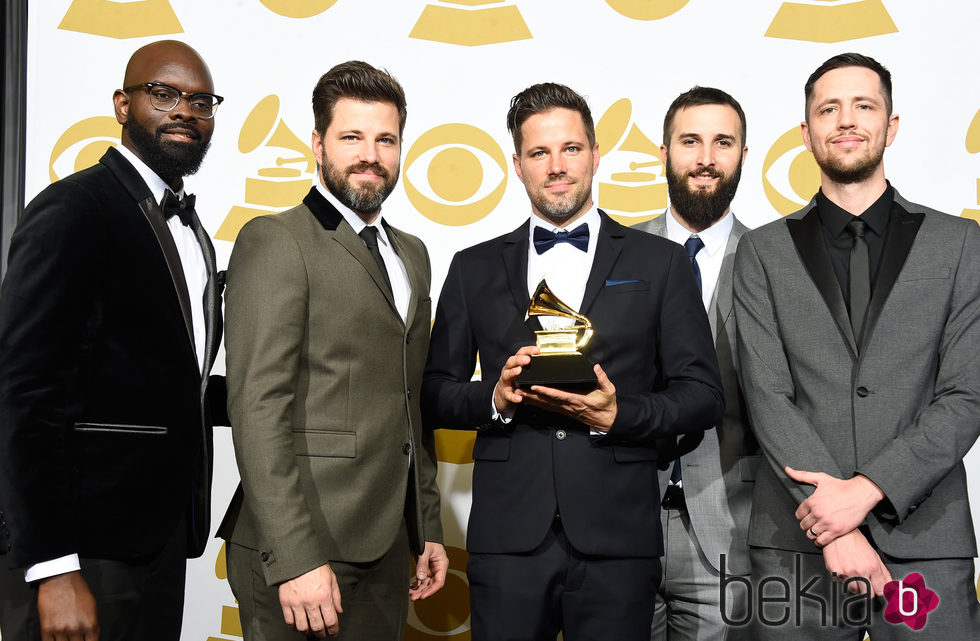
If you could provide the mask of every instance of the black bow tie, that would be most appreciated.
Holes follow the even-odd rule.
[[[584,223],[579,226],[570,232],[563,230],[556,232],[552,232],[540,226],[535,227],[533,233],[533,242],[535,249],[538,254],[542,254],[552,248],[556,243],[566,242],[583,252],[587,252],[589,240],[589,229],[587,223]]]
[[[190,227],[194,216],[195,195],[187,193],[183,199],[179,199],[174,193],[168,189],[161,206],[166,220],[176,215],[183,224]]]

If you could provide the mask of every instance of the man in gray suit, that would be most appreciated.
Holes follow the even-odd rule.
[[[759,461],[758,446],[748,426],[736,377],[735,330],[732,290],[732,266],[738,241],[747,228],[731,213],[730,204],[736,192],[747,151],[745,114],[737,101],[724,91],[708,87],[695,87],[674,99],[665,116],[661,157],[666,167],[671,206],[663,215],[636,227],[685,245],[700,284],[714,339],[725,393],[726,412],[715,429],[664,441],[658,449],[664,454],[660,483],[663,494],[661,517],[665,544],[662,581],[658,592],[651,639],[718,640],[735,638],[740,629],[729,629],[725,622],[744,618],[745,600],[729,596],[723,606],[718,583],[722,570],[729,575],[748,575],[749,563],[746,536],[754,475]]]
[[[892,112],[891,75],[877,61],[859,54],[841,54],[823,63],[805,85],[806,120],[802,125],[803,140],[820,167],[822,188],[805,209],[746,234],[739,245],[734,272],[740,372],[752,423],[767,458],[757,478],[749,534],[756,607],[752,624],[755,639],[809,639],[862,639],[867,631],[875,641],[912,638],[975,639],[980,613],[973,582],[976,547],[962,459],[980,433],[980,229],[976,224],[907,201],[886,181],[882,155],[898,133],[899,117]],[[762,581],[767,595],[788,596],[761,606]]]
[[[442,542],[434,444],[431,433],[422,434],[419,400],[431,319],[429,259],[421,240],[389,226],[380,208],[396,184],[406,112],[403,88],[387,73],[360,61],[336,65],[320,79],[313,93],[315,124],[311,144],[322,174],[301,205],[283,213],[251,220],[240,232],[229,263],[226,301],[229,410],[241,483],[218,534],[228,540],[228,579],[239,602],[245,640],[288,640],[339,634],[344,639],[398,640],[404,631],[409,599],[427,598],[443,585],[449,564]],[[411,554],[418,557],[415,584],[406,589]]]

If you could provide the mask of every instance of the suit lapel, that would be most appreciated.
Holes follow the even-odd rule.
[[[374,259],[362,240],[345,221],[342,215],[333,205],[322,196],[314,185],[308,193],[303,202],[325,229],[334,232],[333,239],[345,248],[361,265],[373,280],[395,314],[400,318],[392,293],[385,282],[380,270]]]
[[[904,264],[913,244],[923,219],[923,214],[919,212],[909,212],[896,200],[893,204],[883,251],[865,324],[864,343],[867,343],[893,286]]]
[[[409,258],[409,253],[401,237],[401,233],[383,221],[386,232],[396,253],[404,264],[411,288],[408,310],[406,316],[406,323],[410,322],[410,319],[414,318],[419,302],[419,294],[423,291],[424,287],[415,262]]]
[[[166,262],[177,297],[185,325],[191,351],[194,356],[194,362],[197,363],[190,302],[184,273],[177,248],[159,205],[155,200],[149,188],[137,171],[116,149],[110,147],[99,161],[109,168],[138,205],[154,233]]]
[[[733,226],[726,244],[717,283],[708,307],[708,315],[713,337],[717,344],[717,338],[722,331],[733,311],[733,298],[732,277],[734,257],[740,237],[748,229],[734,217]]]
[[[203,254],[208,276],[204,294],[204,313],[206,336],[202,373],[206,375],[211,369],[218,350],[218,344],[220,317],[220,293],[218,289],[215,251],[212,242],[195,212],[192,227]],[[206,384],[206,376],[204,376],[203,384]]]
[[[580,312],[586,316],[599,293],[603,289],[606,278],[619,256],[622,249],[620,241],[624,234],[624,227],[607,216],[603,211],[599,210],[601,222],[592,268],[587,281]]]
[[[786,220],[787,229],[795,245],[802,262],[821,295],[833,319],[845,340],[854,358],[859,354],[839,284],[835,276],[828,251],[823,240],[820,220],[816,210],[816,202],[812,201],[801,218]]]
[[[503,238],[504,246],[501,253],[503,267],[511,294],[518,309],[525,310],[529,307],[530,299],[527,282],[530,220],[523,224]],[[540,326],[535,318],[531,320],[540,330]]]

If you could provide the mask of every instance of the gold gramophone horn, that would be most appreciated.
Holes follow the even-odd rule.
[[[593,334],[593,327],[590,320],[570,307],[558,298],[550,289],[543,278],[535,289],[524,321],[533,316],[554,316],[571,319],[579,323],[566,328],[545,331],[541,330],[535,332],[538,338],[538,343],[542,354],[555,353],[567,353],[571,351],[576,351],[586,345]]]

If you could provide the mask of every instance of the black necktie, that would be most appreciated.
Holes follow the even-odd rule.
[[[700,269],[696,260],[696,256],[699,251],[704,248],[704,242],[697,236],[692,236],[687,239],[684,245],[686,251],[692,267],[699,290],[702,291],[702,282]],[[670,483],[674,485],[678,484],[682,479],[682,475],[680,463],[680,457],[674,463],[671,474]],[[687,439],[692,435],[684,435],[681,439]]]
[[[570,232],[563,230],[556,232],[552,232],[540,226],[535,226],[533,233],[533,242],[535,249],[538,254],[542,254],[552,248],[556,243],[566,242],[570,244],[583,252],[587,252],[589,240],[589,229],[587,224],[583,223]]]
[[[847,224],[847,230],[852,234],[854,241],[849,257],[848,281],[849,285],[849,311],[852,328],[856,342],[860,345],[865,318],[871,295],[869,249],[865,239],[866,223],[858,217]]]
[[[392,292],[391,284],[384,260],[380,252],[378,240],[378,231],[376,227],[372,226],[365,226],[358,234],[364,242],[375,261],[382,275],[389,292]]]
[[[192,223],[194,215],[194,210],[196,197],[192,194],[186,194],[183,199],[178,198],[175,193],[168,189],[166,193],[161,207],[165,217],[168,220],[176,215],[184,225],[189,227],[193,227]]]

